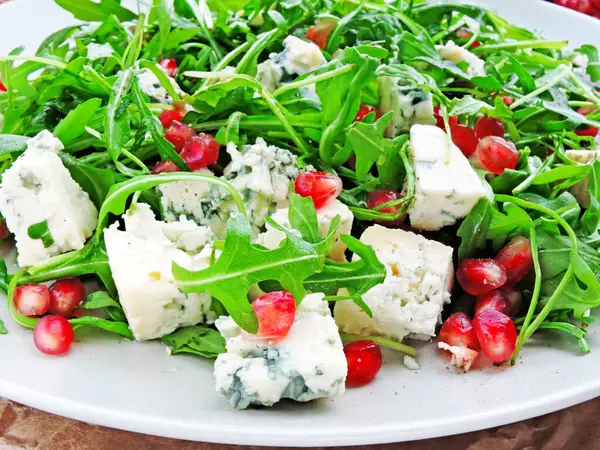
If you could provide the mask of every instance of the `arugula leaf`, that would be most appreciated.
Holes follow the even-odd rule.
[[[133,334],[126,323],[113,321],[92,316],[85,316],[77,318],[71,319],[68,321],[73,327],[74,331],[86,327],[90,327],[97,328],[120,335],[134,341]]]
[[[92,98],[81,104],[71,111],[68,114],[57,126],[53,132],[54,136],[57,138],[66,146],[68,145],[78,138],[85,132],[85,128],[90,122],[102,104],[102,100],[98,98]]]
[[[588,62],[587,73],[590,77],[593,82],[597,82],[600,81],[600,61],[597,48],[591,45],[584,45],[574,50],[577,52],[586,55],[588,58]]]
[[[11,277],[8,273],[8,268],[7,270],[6,262],[2,259],[0,259],[0,288],[4,293],[8,293],[8,288],[11,278]]]
[[[600,223],[600,161],[594,160],[593,164],[589,164],[590,174],[587,181],[587,189],[590,196],[590,203],[581,219],[581,229],[588,237],[598,230]]]
[[[484,248],[488,238],[489,227],[492,219],[493,210],[493,206],[487,198],[483,198],[478,201],[469,214],[463,221],[457,232],[457,236],[461,238],[461,243],[458,252],[458,260],[461,261],[466,258],[470,258],[474,255],[476,250]]]
[[[289,197],[290,206],[289,207],[289,221],[291,226],[295,229],[300,232],[303,239],[311,243],[316,243],[322,240],[322,238],[319,232],[318,220],[312,197],[303,197],[290,190]]]
[[[218,355],[226,352],[225,341],[219,332],[211,328],[203,326],[192,326],[179,329],[172,333],[160,338],[160,342],[170,347],[172,355],[186,353],[199,355],[211,359],[215,359]]]
[[[59,152],[59,156],[72,177],[82,188],[89,195],[91,200],[98,209],[100,209],[110,189],[116,182],[114,170],[97,168],[83,163],[79,160],[63,152]]]
[[[122,322],[127,322],[126,316],[122,307],[117,301],[112,298],[108,292],[104,291],[98,291],[91,294],[89,294],[80,307],[86,309],[104,309],[109,316],[115,321]]]
[[[303,240],[274,222],[270,218],[266,218],[270,225],[285,233],[287,237],[277,249],[269,250],[251,244],[251,225],[246,217],[234,214],[227,222],[227,232],[222,252],[215,264],[206,269],[195,272],[187,270],[173,262],[173,274],[180,290],[185,293],[206,293],[216,298],[221,302],[238,325],[250,333],[256,333],[258,326],[257,318],[247,298],[247,294],[253,285],[265,280],[276,280],[295,297],[297,303],[301,302],[306,292],[302,282],[311,275],[322,270],[325,263],[326,255],[331,251],[336,227],[332,227],[328,236],[320,242],[314,244]]]
[[[137,17],[134,13],[120,5],[120,0],[100,0],[98,3],[91,0],[55,0],[56,4],[74,15],[76,19],[84,21],[92,22],[96,21],[101,22],[113,15],[117,16],[122,21],[129,21],[133,20]]]

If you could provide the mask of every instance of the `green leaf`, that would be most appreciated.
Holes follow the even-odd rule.
[[[326,256],[332,249],[335,229],[331,230],[327,238],[315,244],[302,240],[293,233],[281,227],[267,217],[268,222],[285,233],[287,237],[277,249],[269,250],[251,244],[251,225],[243,215],[231,216],[227,223],[227,232],[223,250],[217,262],[209,268],[195,272],[189,271],[173,263],[173,274],[180,290],[185,293],[206,293],[216,298],[221,302],[238,325],[251,333],[255,333],[259,327],[256,316],[247,298],[247,294],[253,285],[265,280],[276,280],[295,297],[297,304],[301,302],[306,293],[303,283],[306,278],[322,270],[325,262]]]
[[[482,101],[476,99],[468,95],[461,98],[454,106],[448,115],[454,116],[465,115],[465,114],[470,116],[477,114],[484,108],[490,109],[490,105]]]
[[[120,5],[120,0],[101,0],[97,2],[90,0],[55,0],[57,5],[70,12],[79,20],[91,22],[101,22],[113,15],[117,16],[122,21],[129,21],[133,20],[137,17],[134,13]]]
[[[54,239],[49,231],[48,224],[47,220],[29,226],[27,232],[28,236],[32,239],[40,239],[45,249],[51,247],[54,243]]]
[[[303,239],[311,243],[316,243],[322,240],[322,238],[319,232],[318,220],[312,197],[303,197],[293,192],[290,192],[289,197],[290,204],[289,209],[289,220],[292,227],[301,233]]]
[[[85,309],[104,309],[111,319],[120,322],[127,322],[126,316],[122,307],[117,301],[112,298],[108,292],[104,291],[98,291],[88,295],[84,302],[80,306]]]
[[[596,232],[600,223],[600,161],[594,159],[594,162],[589,165],[590,173],[588,178],[587,189],[590,196],[590,204],[581,219],[581,227],[584,233],[589,236]]]
[[[91,316],[82,317],[71,319],[69,321],[75,331],[85,327],[89,327],[98,328],[127,338],[133,341],[134,337],[133,334],[126,323],[122,322],[118,322]]]
[[[0,320],[0,335],[3,335],[8,334],[8,331],[4,324],[2,320]]]
[[[7,270],[6,262],[2,259],[0,259],[0,290],[2,290],[5,294],[8,293],[8,288],[10,281],[11,277],[8,273],[8,268]]]
[[[590,77],[593,82],[597,82],[600,81],[600,60],[598,54],[598,49],[591,45],[583,45],[574,51],[583,54],[587,56],[589,61],[587,69],[587,73]]]
[[[98,168],[85,164],[63,152],[59,152],[59,156],[68,170],[72,177],[82,188],[89,195],[91,200],[98,209],[100,209],[111,187],[115,184],[116,180],[114,171],[110,169],[104,169]]]
[[[564,192],[552,201],[540,195],[529,193],[524,193],[517,196],[519,198],[539,205],[556,212],[563,216],[570,225],[576,227],[579,221],[580,213],[581,209],[576,199],[568,192]],[[532,216],[536,217],[536,213],[532,213]]]
[[[536,90],[537,86],[532,76],[514,56],[510,54],[506,54],[510,61],[513,67],[515,73],[519,79],[519,83],[525,94],[528,94]]]
[[[184,353],[196,354],[211,359],[215,359],[218,355],[226,352],[225,341],[219,332],[211,328],[203,326],[192,326],[179,329],[168,335],[161,337],[160,341],[171,348],[171,354],[174,355]]]
[[[496,249],[498,249],[511,237],[518,235],[527,235],[531,224],[531,220],[528,214],[521,208],[513,204],[505,204],[503,209],[504,213],[494,209],[492,211],[492,216],[488,231],[488,239],[492,240]]]
[[[586,354],[590,352],[589,346],[585,338],[587,334],[585,330],[570,323],[566,322],[543,322],[538,329],[545,329],[559,331],[563,332],[573,337],[577,341],[579,349],[581,353]]]
[[[582,179],[586,177],[590,171],[590,166],[586,165],[565,165],[556,167],[548,171],[538,174],[531,182],[532,185],[546,185],[560,180],[576,178],[578,179]]]
[[[493,206],[487,198],[482,198],[477,203],[466,218],[465,218],[457,232],[457,236],[461,238],[461,243],[458,252],[458,260],[461,261],[466,258],[473,257],[476,250],[484,248],[488,238],[489,227],[492,220]]]
[[[53,132],[54,136],[57,138],[66,146],[68,145],[85,133],[85,128],[90,122],[102,104],[102,100],[98,98],[92,98],[81,104],[69,112],[67,116],[62,120],[59,123]]]

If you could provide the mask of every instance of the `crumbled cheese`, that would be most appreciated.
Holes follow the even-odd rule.
[[[256,80],[262,85],[264,89],[270,92],[273,92],[281,86],[281,81],[283,77],[283,69],[281,65],[271,58],[258,65]]]
[[[212,250],[210,246],[203,247],[199,254],[190,255],[180,248],[198,251],[203,236],[206,242],[213,240],[208,230],[202,229],[186,220],[169,223],[157,221],[148,204],[136,204],[123,217],[125,224],[125,231],[118,230],[118,222],[106,229],[104,233],[109,262],[120,300],[135,338],[139,341],[157,338],[170,333],[180,327],[193,325],[203,322],[212,323],[217,317],[211,310],[211,296],[204,294],[184,294],[177,288],[172,273],[173,262],[189,270],[200,270],[208,267]]]
[[[230,317],[221,317],[216,322],[216,326],[226,340],[227,353],[219,355],[216,361],[214,373],[217,391],[226,397],[233,408],[244,409],[251,405],[271,406],[286,397],[301,402],[305,402],[320,398],[333,396],[344,392],[347,372],[347,364],[337,327],[332,317],[327,303],[323,299],[323,294],[311,294],[306,296],[298,308],[294,324],[286,337],[277,342],[264,342],[245,334]]]
[[[450,61],[456,64],[463,62],[468,64],[467,74],[472,77],[479,76],[485,76],[484,61],[479,58],[474,54],[464,48],[457,45],[452,41],[448,41],[445,45],[436,45],[436,49],[440,55],[442,59]]]
[[[95,230],[98,212],[88,195],[73,179],[57,153],[64,145],[48,131],[42,131],[35,137],[28,140],[26,150],[2,176],[2,182],[0,186],[0,211],[6,220],[8,228],[15,236],[18,253],[18,264],[23,267],[35,264],[50,257],[74,250],[81,249]],[[28,233],[29,227],[45,221],[53,242],[45,247],[41,239],[32,239]]]
[[[408,369],[413,370],[418,370],[421,368],[420,366],[415,359],[408,355],[405,355],[403,359],[403,363]]]
[[[587,176],[583,181],[571,187],[569,191],[577,200],[582,207],[587,208],[590,206],[591,201],[590,194],[588,190],[589,179]],[[566,150],[566,156],[570,159],[580,164],[590,164],[595,160],[600,158],[600,151],[588,150]]]
[[[466,347],[450,346],[449,344],[442,342],[438,342],[438,348],[444,350],[449,351],[452,355],[451,364],[458,369],[464,369],[465,372],[469,371],[472,365],[478,357],[479,352],[470,349]]]
[[[372,319],[351,301],[335,302],[335,319],[341,331],[352,334],[378,335],[401,341],[408,336],[420,339],[427,339],[435,335],[436,326],[439,322],[443,306],[450,302],[450,294],[453,277],[452,248],[407,231],[386,228],[379,225],[374,225],[366,229],[360,240],[366,244],[372,246],[379,260],[385,265],[387,274],[384,282],[372,288],[362,297],[373,313]]]
[[[459,219],[467,216],[478,200],[488,195],[481,180],[459,148],[453,144],[445,132],[435,126],[425,125],[414,125],[410,131],[410,146],[414,163],[416,178],[416,187],[415,198],[409,210],[411,224],[415,229],[432,230],[438,230],[445,226],[452,225]]]
[[[340,238],[342,234],[351,234],[352,227],[354,216],[347,206],[335,198],[324,206],[316,210],[320,235],[325,238],[328,235],[331,224],[335,217],[340,216],[340,225],[335,235],[335,241],[333,249],[328,256],[332,259],[338,261],[346,261],[345,254],[347,246]],[[266,224],[267,231],[258,237],[257,242],[269,249],[274,249],[279,247],[281,243],[285,238],[285,233]],[[294,232],[298,235],[301,234],[293,229],[289,221],[289,208],[278,209],[270,218],[283,227]]]
[[[87,58],[93,61],[98,59],[107,58],[113,56],[114,50],[109,43],[102,44],[102,45],[94,43],[90,43],[87,47],[88,51]]]
[[[142,69],[137,73],[138,83],[141,91],[157,102],[167,104],[171,104],[173,100],[154,73],[148,69]],[[176,92],[180,95],[185,95],[177,83],[172,77],[168,77],[169,80]],[[161,66],[157,65],[163,72],[165,70]]]

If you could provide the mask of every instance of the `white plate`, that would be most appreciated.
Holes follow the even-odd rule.
[[[308,446],[366,444],[419,439],[466,432],[504,424],[551,412],[600,395],[600,337],[594,325],[590,333],[591,354],[581,357],[573,343],[552,342],[545,340],[527,346],[515,368],[458,374],[436,355],[431,345],[425,347],[418,357],[423,369],[415,373],[403,367],[398,353],[386,353],[386,363],[375,383],[365,388],[349,391],[340,398],[305,404],[284,403],[272,409],[235,411],[214,391],[211,362],[199,358],[169,357],[160,344],[123,342],[99,333],[80,337],[67,357],[46,357],[34,348],[31,334],[12,323],[5,307],[0,307],[0,317],[9,327],[9,334],[0,338],[0,395],[47,411],[96,424],[150,434],[194,440],[238,444]],[[569,38],[573,44],[599,43],[600,22],[537,0],[488,0],[487,4],[513,22],[545,32],[548,38]],[[48,0],[19,0],[0,6],[0,54],[25,43],[31,51],[47,34],[72,23],[72,18]]]

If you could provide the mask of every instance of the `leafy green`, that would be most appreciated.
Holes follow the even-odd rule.
[[[120,322],[127,322],[126,317],[123,309],[121,305],[109,295],[109,293],[105,291],[97,291],[88,295],[80,307],[86,309],[104,309],[113,320]]]
[[[290,190],[289,198],[290,202],[289,213],[289,220],[292,227],[300,232],[303,239],[312,243],[317,243],[322,239],[319,231],[318,220],[312,197],[303,197]]]
[[[53,134],[66,146],[68,145],[78,138],[85,132],[85,128],[90,122],[102,104],[102,100],[97,98],[92,98],[81,104],[71,111],[68,114],[57,126],[54,130]]]
[[[4,324],[2,320],[0,320],[0,335],[3,335],[8,334],[8,331]]]
[[[461,238],[461,243],[458,252],[458,257],[459,261],[474,256],[476,250],[484,248],[488,239],[488,234],[490,225],[492,218],[492,213],[493,207],[488,199],[482,198],[477,203],[466,218],[465,218],[457,232],[457,236]]]
[[[199,355],[211,359],[215,359],[218,355],[226,352],[225,341],[219,332],[211,328],[203,326],[192,326],[180,329],[168,335],[162,337],[160,341],[171,348],[171,354],[173,355],[185,353]]]
[[[72,13],[76,19],[84,21],[103,21],[113,14],[123,21],[129,21],[137,18],[134,13],[120,5],[120,0],[100,0],[98,3],[91,0],[54,0],[61,7]]]
[[[64,165],[68,169],[71,176],[82,188],[83,190],[87,192],[95,206],[99,209],[102,205],[110,189],[116,182],[115,174],[112,170],[93,167],[83,163],[79,160],[72,157],[64,153],[59,153]]]
[[[46,220],[29,226],[27,231],[28,235],[32,239],[40,239],[45,249],[51,247],[54,243],[54,239],[51,234],[48,227],[48,223]]]
[[[126,323],[113,321],[92,316],[85,316],[77,318],[71,319],[69,321],[75,331],[82,328],[89,327],[101,329],[109,332],[114,333],[129,339],[133,340],[134,338],[133,334]]]

